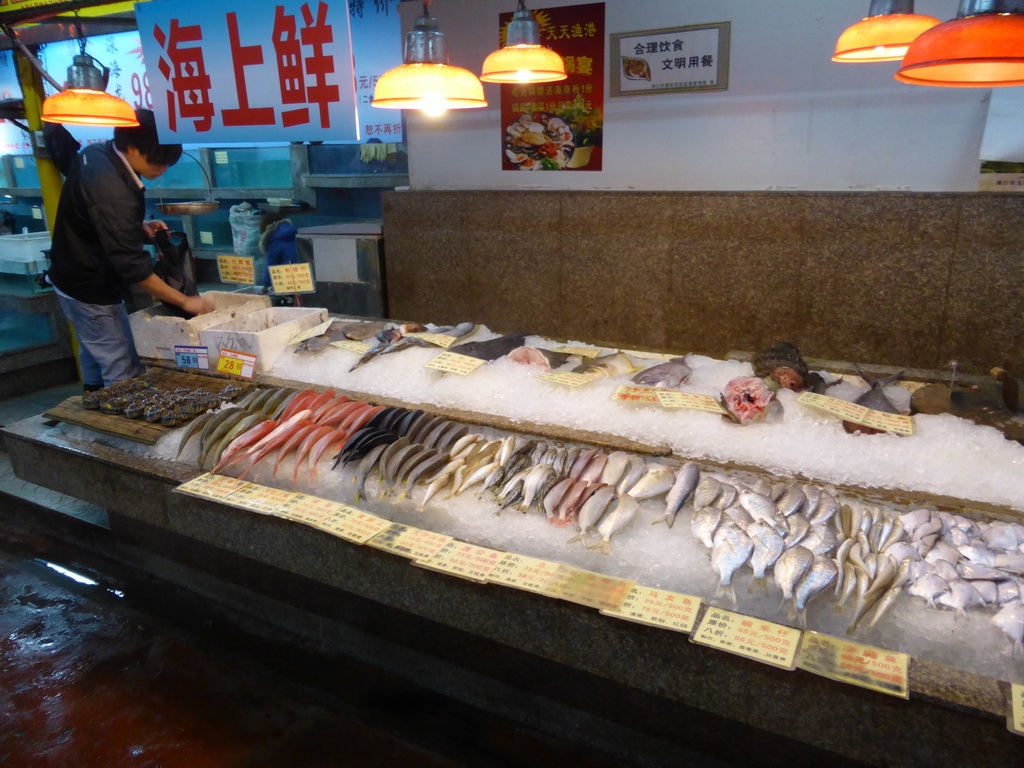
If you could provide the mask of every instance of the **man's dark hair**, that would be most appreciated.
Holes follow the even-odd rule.
[[[150,109],[135,109],[136,117],[140,124],[136,127],[119,127],[114,129],[113,143],[116,148],[123,152],[130,146],[134,146],[149,162],[158,165],[172,166],[177,162],[182,153],[182,144],[160,144],[154,114]]]

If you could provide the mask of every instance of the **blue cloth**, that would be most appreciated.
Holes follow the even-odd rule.
[[[58,294],[58,300],[65,315],[74,330],[79,342],[79,359],[83,385],[87,387],[105,386],[141,375],[144,371],[136,352],[126,310],[123,304],[89,304]]]
[[[297,230],[288,220],[277,221],[272,230],[265,234],[265,241],[266,267],[263,277],[263,284],[265,288],[270,288],[272,284],[269,267],[287,264],[293,264],[297,262],[297,246],[296,242]]]

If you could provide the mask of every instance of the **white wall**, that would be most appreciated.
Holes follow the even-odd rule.
[[[488,108],[453,111],[438,119],[408,112],[411,185],[417,189],[736,190],[866,190],[977,191],[980,153],[990,89],[925,87],[900,83],[892,77],[899,63],[839,64],[830,61],[837,35],[868,12],[867,0],[606,0],[606,34],[724,21],[731,21],[729,89],[723,92],[612,97],[606,93],[602,172],[529,172],[500,170],[503,128],[498,122],[499,86],[484,84]],[[515,10],[516,0],[433,0],[430,8],[446,35],[452,63],[479,74],[483,58],[498,45],[498,14]],[[958,0],[917,0],[916,11],[946,20],[955,16]],[[421,2],[401,3],[404,31],[422,11]],[[528,0],[531,9],[578,4],[576,0]]]

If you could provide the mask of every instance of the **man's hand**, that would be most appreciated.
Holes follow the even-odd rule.
[[[181,305],[181,309],[190,314],[195,315],[199,315],[208,313],[214,311],[215,307],[213,303],[209,300],[200,296],[187,296]]]
[[[165,222],[161,220],[150,220],[146,221],[143,221],[142,226],[145,234],[148,239],[153,239],[157,231],[162,230],[167,230],[169,229]]]

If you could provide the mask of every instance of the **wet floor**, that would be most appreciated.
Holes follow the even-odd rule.
[[[324,768],[331,766],[546,766],[596,768],[623,764],[436,695],[348,659],[329,660],[330,670],[316,669],[324,660],[308,659],[288,642],[253,636],[230,623],[223,610],[189,594],[53,541],[40,534],[5,524],[0,533],[0,765],[22,768]],[[312,684],[319,677],[330,682],[328,687]]]

